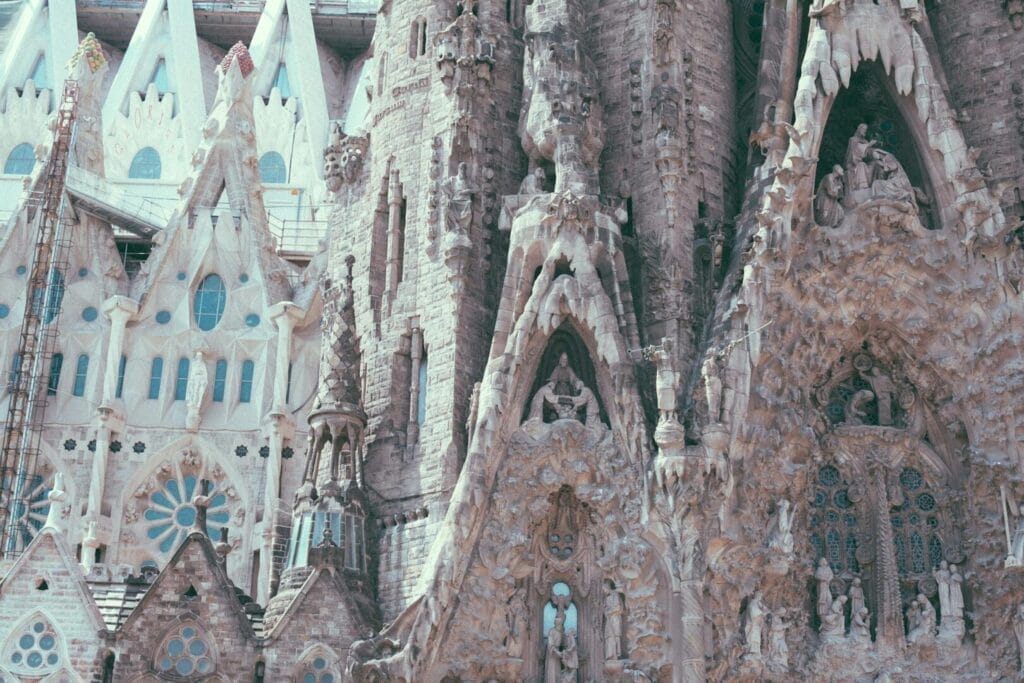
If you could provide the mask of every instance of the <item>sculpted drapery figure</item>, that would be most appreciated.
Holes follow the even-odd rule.
[[[787,610],[783,608],[771,614],[771,622],[769,628],[767,653],[768,657],[768,664],[771,670],[778,672],[786,672],[789,667],[789,653],[786,638],[786,630],[788,626],[785,620]]]
[[[723,361],[719,353],[709,351],[702,365],[701,371],[705,386],[705,394],[708,410],[708,420],[712,423],[719,423],[722,419],[722,407],[723,385],[721,377]]]
[[[867,125],[862,122],[857,128],[853,136],[849,140],[845,160],[845,194],[844,198],[847,206],[852,206],[868,198],[868,192],[872,178],[869,162],[870,152],[877,142],[866,139]]]
[[[593,392],[580,380],[569,364],[568,355],[563,352],[560,356],[558,364],[552,372],[547,381],[538,391],[531,404],[529,419],[543,419],[545,406],[552,408],[558,419],[577,419],[579,409],[584,408],[586,414],[585,423],[589,426],[596,426],[600,420],[598,404]]]
[[[560,683],[577,683],[578,679],[579,659],[575,629],[569,629],[565,634],[564,647],[561,654],[561,666]]]
[[[1024,566],[1024,503],[1016,507],[1019,515],[1016,528],[1013,534],[1009,552],[1005,564],[1008,567],[1015,567]]]
[[[914,624],[908,634],[908,642],[913,643],[925,642],[934,637],[936,629],[936,613],[930,602],[926,596],[919,594],[911,604],[912,612],[908,610],[908,616],[912,615]]]
[[[544,192],[546,180],[546,174],[544,168],[538,165],[534,170],[525,177],[521,183],[518,194],[523,195],[527,195],[536,194]]]
[[[856,610],[851,610],[851,622],[850,635],[853,640],[862,645],[871,643],[870,626],[870,615],[867,607],[862,607]]]
[[[823,641],[829,641],[833,642],[842,638],[845,634],[845,617],[844,612],[847,599],[846,595],[840,595],[831,602],[827,611],[822,617],[821,621],[820,634]]]
[[[792,521],[791,503],[786,499],[780,499],[777,504],[777,511],[772,531],[769,541],[769,547],[785,554],[789,554],[793,552],[794,542],[793,535],[791,531]]]
[[[544,683],[560,683],[562,668],[562,658],[563,630],[564,618],[560,613],[555,618],[553,627],[548,631],[545,661],[545,666]]]
[[[644,349],[643,354],[646,359],[656,364],[656,390],[660,421],[676,420],[677,399],[676,394],[680,381],[680,374],[676,367],[676,359],[673,344],[671,338],[662,338],[660,346],[651,346]]]
[[[613,582],[609,581],[606,583],[605,602],[604,643],[605,655],[606,660],[620,659],[622,655],[621,641],[624,607],[621,594],[616,590]]]
[[[464,235],[468,235],[472,221],[472,209],[473,195],[477,192],[477,188],[472,184],[468,177],[468,167],[466,162],[460,162],[456,175],[448,178],[443,183],[442,189],[446,200],[446,226],[448,231]]]
[[[766,611],[763,601],[763,597],[760,591],[756,591],[747,606],[747,616],[745,628],[746,648],[746,656],[760,657],[762,650],[762,638],[764,622]]]
[[[201,420],[200,412],[208,385],[208,375],[203,358],[203,351],[197,351],[192,362],[187,382],[186,397],[187,412],[186,417],[186,428],[190,431],[197,431]]]
[[[902,166],[893,154],[876,148],[872,153],[874,162],[872,168],[872,199],[884,199],[915,204],[915,190]]]
[[[842,221],[845,214],[843,207],[844,191],[844,169],[839,165],[835,165],[832,171],[824,176],[820,183],[814,200],[815,220],[821,227],[837,227]]]
[[[831,568],[827,560],[824,557],[819,559],[818,567],[815,572],[815,578],[818,587],[817,606],[818,615],[823,621],[831,608],[832,598],[830,587],[830,583],[834,577],[834,573]]]
[[[851,607],[851,615],[857,614],[866,607],[865,600],[865,595],[862,587],[860,578],[854,577],[848,590],[848,596]]]
[[[528,611],[526,603],[526,589],[520,588],[515,591],[509,602],[506,618],[507,635],[505,641],[506,649],[510,658],[522,658],[524,644],[527,640],[528,620]]]

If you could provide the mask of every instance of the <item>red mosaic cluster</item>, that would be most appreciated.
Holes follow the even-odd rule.
[[[243,77],[248,77],[254,69],[254,63],[246,46],[240,41],[232,46],[225,56],[220,64],[221,71],[226,74],[233,60],[237,60]]]

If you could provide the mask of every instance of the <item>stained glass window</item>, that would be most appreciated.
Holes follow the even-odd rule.
[[[150,495],[149,504],[143,515],[146,525],[146,536],[157,542],[160,552],[169,553],[186,537],[196,521],[197,512],[192,500],[198,492],[199,479],[193,474],[183,475],[178,473],[161,481],[160,488]],[[212,537],[219,538],[219,530],[230,521],[229,501],[226,495],[215,482],[209,494],[210,502],[207,512],[207,528]]]
[[[259,161],[259,170],[260,178],[263,183],[283,183],[287,182],[287,170],[285,162],[281,154],[275,151],[271,151],[263,154]]]
[[[282,99],[286,99],[291,97],[290,85],[286,66],[282,61],[279,65],[273,81],[272,88],[277,88]]]
[[[126,356],[122,355],[119,362],[117,380],[115,392],[115,398],[122,398],[126,365]]]
[[[818,470],[814,483],[810,520],[811,540],[817,558],[826,557],[835,573],[850,576],[859,573],[860,567],[855,555],[861,536],[860,520],[854,502],[850,499],[849,485],[843,477],[839,469],[832,465],[825,465]]]
[[[51,488],[48,480],[37,474],[26,478],[23,484],[21,497],[12,505],[13,531],[8,541],[8,549],[24,549],[44,525],[49,511],[50,504],[47,495]],[[11,490],[10,477],[15,476],[10,474],[4,477],[3,490]]]
[[[913,579],[927,577],[942,560],[944,553],[940,530],[937,501],[920,471],[911,467],[904,467],[898,477],[901,497],[900,505],[892,507],[890,518],[893,529],[897,568],[902,578]]]
[[[35,163],[35,155],[32,146],[28,143],[20,143],[9,154],[5,162],[4,169],[4,173],[10,175],[29,175],[33,170]]]
[[[4,667],[14,674],[25,674],[35,680],[52,672],[59,668],[61,661],[61,638],[47,619],[41,615],[35,615],[13,632],[3,656]]]
[[[77,397],[82,397],[85,393],[86,383],[88,372],[89,359],[88,355],[83,354],[78,357],[76,366],[75,377],[72,394]]]
[[[159,356],[152,359],[148,396],[149,399],[155,399],[159,398],[162,376],[163,359]]]
[[[155,86],[158,93],[163,94],[170,91],[169,75],[166,61],[162,56],[157,63],[151,81]]]
[[[196,290],[194,302],[194,315],[198,328],[203,331],[209,331],[215,328],[222,318],[226,302],[226,289],[222,278],[214,273],[205,277]]]
[[[174,397],[176,401],[182,401],[186,399],[190,364],[189,359],[184,357],[179,359],[175,384],[175,395]]]
[[[57,395],[59,384],[61,371],[63,363],[63,353],[56,353],[51,357],[50,370],[47,387],[47,395],[53,396]]]
[[[212,400],[215,402],[223,402],[224,398],[227,369],[227,361],[223,359],[216,360]]]
[[[251,401],[253,380],[254,376],[254,362],[251,360],[245,360],[242,364],[241,379],[239,393],[239,403],[247,403]]]
[[[331,658],[323,654],[317,654],[310,659],[301,669],[297,680],[301,681],[301,683],[333,683],[342,680],[335,669],[334,663]]]
[[[207,676],[215,671],[215,663],[209,645],[202,631],[195,624],[187,623],[172,631],[158,652],[155,666],[159,672],[175,677],[191,679],[196,676]]]
[[[162,166],[159,153],[153,147],[144,147],[138,151],[132,160],[128,173],[128,178],[133,179],[141,179],[156,180],[160,179],[162,172]]]

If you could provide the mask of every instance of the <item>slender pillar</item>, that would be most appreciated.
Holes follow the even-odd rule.
[[[101,405],[108,405],[114,400],[120,364],[120,359],[123,354],[126,325],[139,312],[139,303],[126,297],[120,296],[113,296],[104,302],[102,309],[104,314],[110,321],[110,332],[106,347],[106,358],[102,391]]]
[[[786,0],[785,33],[784,45],[780,67],[779,98],[776,105],[775,122],[789,122],[793,115],[793,101],[796,91],[801,26],[800,3],[796,0]]]
[[[410,319],[411,335],[410,345],[411,369],[409,403],[409,412],[406,432],[407,440],[406,447],[407,453],[413,453],[419,438],[419,423],[418,419],[419,407],[419,379],[423,348],[422,331],[419,326],[419,317],[415,316]]]

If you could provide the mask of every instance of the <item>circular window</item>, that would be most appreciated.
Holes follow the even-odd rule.
[[[254,313],[252,313],[246,316],[245,321],[246,325],[253,328],[258,326],[261,321],[260,316]]]
[[[88,322],[92,322],[96,320],[98,316],[98,312],[96,308],[92,307],[88,307],[82,310],[82,318]]]
[[[196,291],[194,301],[194,315],[197,326],[203,331],[209,331],[215,328],[222,318],[226,302],[226,289],[222,278],[215,274],[210,274],[204,278]]]
[[[239,281],[244,284],[248,282],[250,278],[248,274],[246,273],[241,273],[239,277]]]
[[[161,552],[166,553],[171,552],[187,535],[192,529],[197,517],[197,513],[192,501],[198,490],[199,481],[195,475],[189,475],[174,477],[163,481],[160,489],[151,494],[148,507],[143,514],[146,527],[145,536],[156,541]],[[215,538],[219,533],[219,529],[228,523],[230,519],[227,496],[214,484],[207,511],[208,530]]]
[[[187,677],[194,674],[205,675],[213,672],[214,664],[210,654],[208,645],[197,628],[190,626],[184,626],[169,638],[158,656],[157,665],[158,671],[182,677]]]
[[[157,323],[162,324],[167,324],[171,319],[171,315],[169,311],[164,310],[157,312],[155,318]]]
[[[0,304],[0,319],[8,317],[10,310],[8,306],[4,304]]]
[[[13,672],[29,674],[35,680],[39,677],[44,676],[59,665],[60,659],[58,652],[58,637],[52,626],[41,616],[28,623],[23,629],[17,640],[13,640],[4,662]]]

